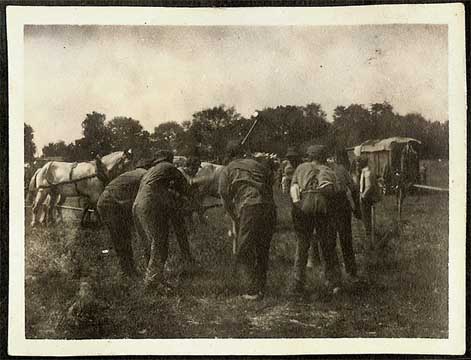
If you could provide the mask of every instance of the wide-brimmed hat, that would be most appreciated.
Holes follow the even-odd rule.
[[[289,148],[288,146],[287,152],[285,156],[288,157],[299,157],[300,155],[297,150],[295,146],[290,146]]]

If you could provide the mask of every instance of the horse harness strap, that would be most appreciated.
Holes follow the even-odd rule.
[[[71,169],[69,175],[69,181],[73,183],[75,187],[77,194],[82,195],[78,187],[78,181],[73,181],[72,176],[73,178],[73,170],[77,167],[78,163],[76,162],[74,162],[71,167]]]
[[[77,167],[78,163],[77,162],[73,163],[73,164],[69,174],[69,180],[60,182],[58,183],[52,183],[48,180],[46,179],[49,185],[41,185],[36,188],[42,189],[47,188],[54,188],[58,186],[63,185],[75,184],[75,185],[77,192],[79,192],[77,186],[78,182],[94,178],[99,176],[96,174],[97,173],[86,176],[75,179],[72,179],[73,171],[75,167]],[[102,179],[99,180],[103,181]]]
[[[106,171],[107,171],[105,166],[101,161],[100,159],[96,159],[95,161],[96,171],[96,176],[104,185],[105,186],[110,182],[109,178],[106,173]]]

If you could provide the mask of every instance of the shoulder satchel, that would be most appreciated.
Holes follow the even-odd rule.
[[[311,178],[308,183],[305,190],[301,194],[300,208],[306,215],[315,216],[326,216],[329,212],[329,199],[331,195],[335,193],[335,183],[331,186],[327,185],[328,186],[319,187],[320,184],[319,179],[322,169],[320,169],[319,173]]]

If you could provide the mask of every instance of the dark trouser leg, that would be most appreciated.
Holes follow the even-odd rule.
[[[108,229],[109,230],[112,243],[118,257],[122,271],[128,276],[132,276],[137,273],[134,262],[131,236],[132,216],[130,209],[124,209],[114,202],[110,202],[105,198],[100,198],[97,204],[97,209],[103,222]]]
[[[334,223],[330,217],[326,217],[317,217],[315,221],[316,223],[316,231],[318,235],[325,263],[325,276],[327,281],[333,286],[338,285],[341,281],[340,265],[336,251],[336,234],[334,226]]]
[[[292,212],[292,218],[296,236],[297,243],[295,257],[293,276],[294,278],[294,286],[298,289],[303,287],[305,282],[306,265],[307,263],[308,253],[311,241],[314,225],[313,219],[303,213],[300,209],[293,205]]]
[[[236,269],[239,270],[239,281],[242,288],[248,289],[248,292],[254,292],[256,285],[254,280],[255,276],[255,268],[256,256],[255,243],[257,240],[255,237],[256,226],[255,219],[249,206],[242,209],[239,220],[238,247],[236,254]]]
[[[343,257],[345,265],[345,269],[347,273],[355,277],[357,273],[354,250],[353,249],[352,239],[351,216],[351,210],[346,210],[339,213],[338,231],[340,240]]]
[[[110,232],[113,244],[114,247],[119,259],[121,267],[124,273],[130,276],[136,275],[137,273],[133,257],[133,251],[131,241],[131,233],[130,229],[131,225],[125,219],[121,219],[120,218],[121,222],[117,221],[112,230],[110,227]]]
[[[153,233],[151,237],[150,244],[150,253],[149,262],[147,268],[147,274],[150,276],[154,276],[154,275],[162,277],[165,264],[167,260],[168,256],[168,238],[169,228],[168,219],[162,216],[158,216],[160,217],[154,217],[152,221],[155,223],[149,227]]]
[[[248,279],[248,294],[254,294],[263,292],[265,287],[267,274],[270,244],[272,237],[276,221],[275,209],[270,205],[254,205],[245,207],[241,211],[239,222],[239,248],[237,252],[237,263],[241,265],[246,272]]]
[[[186,262],[191,262],[192,260],[191,254],[185,222],[184,216],[177,210],[172,213],[171,217],[170,217],[175,234],[181,253],[183,261]]]
[[[308,265],[306,266],[310,267],[319,266],[321,263],[321,255],[319,249],[319,243],[318,238],[316,234],[312,234],[311,237],[311,245],[309,251]]]
[[[265,209],[261,208],[261,220],[258,229],[259,235],[255,250],[256,250],[256,258],[255,271],[257,292],[262,292],[263,294],[266,285],[268,268],[270,246],[275,226],[276,226],[276,212],[273,207],[265,206]]]

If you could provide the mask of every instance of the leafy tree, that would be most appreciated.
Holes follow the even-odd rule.
[[[426,120],[420,113],[410,113],[403,116],[398,114],[393,111],[393,106],[386,102],[372,104],[368,110],[362,105],[353,104],[347,107],[339,106],[334,110],[334,117],[333,126],[331,137],[336,146],[355,146],[369,139],[381,139],[398,136],[412,137],[422,142],[421,153],[424,158],[446,157],[448,153],[448,123],[431,122]]]
[[[63,157],[67,157],[69,149],[67,145],[66,145],[64,141],[61,140],[53,143],[51,141],[48,145],[44,146],[42,150],[43,156],[48,157],[59,156]]]
[[[72,143],[67,144],[62,140],[55,142],[51,142],[42,148],[42,153],[44,157],[63,157],[65,161],[72,161],[79,160],[76,155],[77,155],[77,151],[75,145]]]
[[[119,151],[131,148],[137,157],[148,156],[150,152],[150,134],[144,130],[139,121],[129,117],[121,117],[114,117],[106,126],[109,131],[112,151]]]
[[[30,163],[34,161],[34,157],[36,150],[36,146],[34,142],[34,132],[33,128],[29,125],[25,123],[24,124],[24,162],[26,163]]]
[[[372,124],[369,111],[363,105],[353,104],[347,107],[339,106],[334,109],[333,122],[333,127],[332,131],[334,132],[336,140],[336,145],[346,147],[357,145],[366,140],[374,137],[372,129]]]
[[[313,142],[317,142],[328,134],[330,126],[326,119],[326,115],[319,104],[312,103],[305,106],[279,106],[275,108],[267,108],[258,112],[256,117],[259,123],[258,127],[254,130],[255,134],[250,137],[248,141],[251,151],[258,151],[271,152],[279,154],[284,154],[288,146],[294,145],[300,147],[305,147],[305,145]],[[252,124],[252,119],[244,119],[239,123],[241,129],[240,133],[245,135]]]
[[[111,133],[109,129],[105,124],[106,116],[94,111],[90,114],[87,114],[86,117],[82,123],[83,134],[83,138],[77,141],[80,149],[81,155],[85,157],[85,159],[90,159],[97,155],[104,155],[110,153],[112,149]]]
[[[221,160],[225,149],[226,144],[228,139],[234,136],[235,127],[235,123],[239,121],[242,117],[236,111],[234,107],[226,108],[224,104],[219,106],[203,110],[193,114],[191,124],[188,129],[188,135],[198,147],[202,156],[211,159]]]
[[[150,136],[152,143],[152,148],[155,150],[160,149],[164,149],[179,150],[181,146],[183,141],[184,128],[179,124],[173,121],[159,124],[158,126],[154,128],[154,132]]]

